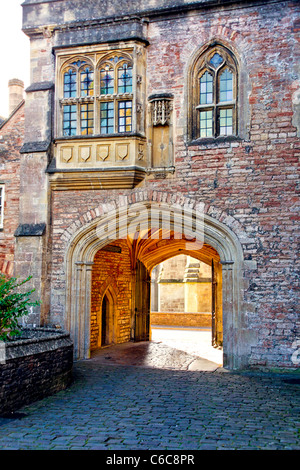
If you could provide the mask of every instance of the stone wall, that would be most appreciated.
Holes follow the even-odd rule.
[[[15,340],[6,344],[5,353],[3,349],[3,342],[1,346],[0,377],[0,415],[4,415],[15,411],[21,407],[64,389],[71,383],[72,377],[73,353],[73,346],[69,335],[55,331],[38,329],[29,335],[28,339]]]

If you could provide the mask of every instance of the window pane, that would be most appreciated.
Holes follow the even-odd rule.
[[[131,132],[132,128],[132,103],[133,102],[129,101],[118,102],[118,132],[122,133],[123,132]]]
[[[77,127],[77,120],[76,105],[67,105],[63,107],[63,135],[66,136],[72,136],[76,135]]]
[[[233,110],[231,109],[222,109],[221,108],[219,117],[220,123],[220,135],[232,135],[233,133]]]
[[[222,64],[223,60],[223,58],[217,53],[216,52],[210,60],[210,64],[214,66],[213,67],[217,68],[218,66]]]
[[[89,67],[88,67],[83,70],[80,75],[81,85],[81,96],[92,96],[94,91],[94,87],[93,74]]]
[[[132,66],[129,65],[125,63],[125,64],[118,69],[118,93],[124,93],[126,92],[131,93],[132,91]]]
[[[74,70],[70,69],[69,71],[64,74],[64,98],[76,97],[76,73]]]
[[[101,134],[109,134],[114,133],[114,103],[112,102],[104,102],[100,103],[100,130]]]
[[[94,109],[93,104],[82,104],[80,107],[80,117],[81,135],[88,135],[93,134],[94,118]]]
[[[213,101],[213,78],[211,74],[207,72],[206,71],[202,77],[201,76],[200,83],[200,104],[211,104]]]
[[[230,69],[225,69],[225,71],[221,73],[220,80],[220,95],[219,100],[220,102],[231,101],[233,100],[233,78],[232,73],[228,70]]]
[[[213,114],[212,110],[208,110],[210,111],[200,111],[200,137],[212,137],[213,135]]]
[[[113,94],[114,92],[114,71],[107,66],[100,71],[100,94]]]

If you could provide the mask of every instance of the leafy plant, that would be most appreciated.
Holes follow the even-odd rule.
[[[20,336],[21,332],[21,328],[18,322],[20,318],[28,314],[28,310],[31,306],[35,306],[41,303],[38,301],[31,302],[29,298],[31,294],[35,291],[35,289],[25,292],[19,292],[19,288],[32,278],[30,275],[27,279],[18,283],[17,278],[9,278],[8,280],[4,274],[0,274],[0,340],[4,341],[16,336]]]

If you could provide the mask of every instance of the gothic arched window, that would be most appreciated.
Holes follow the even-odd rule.
[[[198,58],[193,69],[192,86],[192,98],[190,112],[190,118],[191,122],[190,135],[192,139],[210,138],[237,135],[237,69],[236,62],[232,54],[227,48],[218,45],[209,48]]]
[[[63,133],[64,136],[86,135],[94,133],[94,105],[93,101],[94,89],[94,74],[93,67],[83,60],[75,60],[64,70],[63,75]],[[84,101],[86,98],[88,101]]]
[[[132,62],[125,57],[120,55],[115,55],[108,58],[100,64],[100,134],[126,133],[132,131],[132,126],[133,74]]]
[[[133,107],[134,94],[133,63],[132,58],[127,52],[115,51],[110,53],[103,54],[99,60],[95,57],[74,57],[63,64],[60,73],[61,84],[59,93],[60,97],[60,117],[59,134],[65,137],[96,135],[121,134],[133,132]]]

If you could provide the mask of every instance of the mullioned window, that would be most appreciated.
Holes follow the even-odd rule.
[[[191,88],[190,123],[190,137],[194,139],[215,138],[229,136],[236,136],[238,128],[238,110],[237,103],[238,99],[237,74],[238,73],[235,59],[232,53],[226,48],[220,45],[216,45],[209,48],[197,58],[192,71]]]
[[[102,59],[96,66],[85,59],[74,59],[62,68],[62,96],[60,100],[61,106],[61,134],[65,137],[96,135],[122,134],[132,132],[133,128],[133,63],[129,54],[113,53]]]

